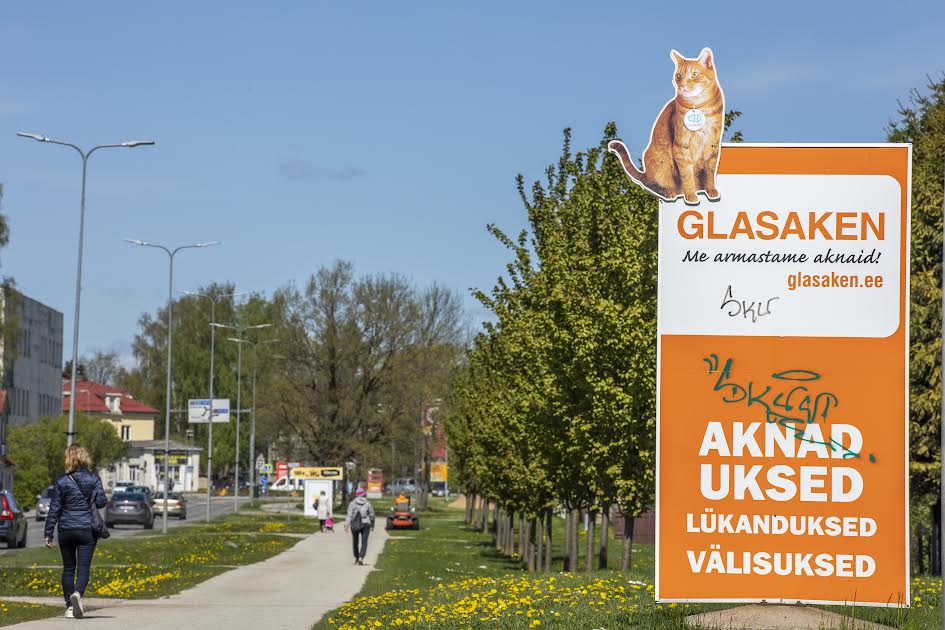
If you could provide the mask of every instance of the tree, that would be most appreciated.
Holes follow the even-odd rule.
[[[188,294],[173,301],[174,322],[171,432],[174,439],[183,440],[188,426],[185,412],[189,398],[206,398],[209,394],[209,376],[211,337],[210,316],[210,300]],[[129,371],[119,373],[119,384],[144,402],[159,409],[158,419],[164,417],[166,391],[167,309],[163,306],[154,314],[144,313],[139,319],[139,331],[132,343],[132,351],[137,364]],[[247,325],[271,320],[276,310],[270,301],[259,295],[254,295],[240,305],[228,296],[236,291],[233,284],[215,284],[200,289],[199,293],[219,296],[214,314],[218,323]],[[232,331],[218,328],[215,341],[215,374],[214,397],[230,398],[233,410],[236,404],[237,344],[227,340]],[[214,471],[228,474],[234,463],[236,451],[234,421],[229,424],[214,426]],[[207,447],[207,425],[194,425],[197,446]],[[248,450],[248,431],[241,432],[241,455]],[[156,437],[163,437],[165,423],[158,421],[156,425]],[[244,368],[244,392],[246,392],[247,372]]]
[[[517,182],[530,224],[514,240],[493,225],[489,229],[513,254],[506,273],[489,294],[475,293],[497,320],[487,325],[468,356],[469,367],[450,426],[451,448],[465,482],[531,519],[561,503],[573,514],[576,510],[605,511],[616,502],[631,517],[652,506],[654,481],[656,201],[629,181],[604,147],[617,133],[609,124],[599,145],[572,155],[568,129],[561,157],[527,193],[521,176]],[[573,515],[566,529],[567,567],[577,569],[577,529]],[[531,559],[528,534],[524,545]],[[536,524],[525,522],[526,534]]]
[[[268,385],[262,399],[264,412],[270,424],[288,427],[312,462],[337,465],[352,458],[365,465],[390,461],[389,450],[396,442],[416,445],[418,414],[421,401],[430,397],[452,368],[452,363],[460,356],[463,333],[459,297],[438,285],[420,291],[399,275],[355,276],[351,263],[338,262],[311,275],[303,291],[291,286],[277,292],[282,326],[273,354],[278,355],[275,378]]]
[[[941,451],[940,447],[942,320],[941,302],[942,298],[941,273],[943,221],[943,178],[945,174],[945,76],[930,82],[925,94],[913,91],[907,103],[900,105],[898,119],[888,127],[888,139],[892,142],[909,142],[913,144],[911,237],[910,406],[910,486],[914,516],[911,520],[913,527],[933,537],[927,526],[927,517],[931,511],[933,529],[940,526],[938,510],[933,509],[940,490]],[[917,548],[913,557],[922,558],[929,550]]]
[[[42,418],[26,425],[11,427],[9,431],[10,452],[16,453],[16,476],[15,491],[18,501],[31,506],[35,497],[64,472],[64,451],[66,447],[67,417],[61,416]],[[87,449],[97,469],[109,467],[124,455],[126,444],[121,440],[112,424],[107,420],[75,414],[76,442]]]
[[[118,385],[125,375],[125,371],[120,363],[118,353],[113,351],[107,352],[97,351],[91,356],[80,357],[79,370],[87,380],[106,385]]]

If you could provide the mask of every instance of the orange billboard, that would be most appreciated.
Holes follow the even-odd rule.
[[[657,434],[657,544],[656,597],[661,601],[797,602],[899,606],[909,605],[908,454],[909,229],[911,150],[909,145],[770,145],[724,144],[717,177],[721,199],[688,204],[681,200],[660,203]]]

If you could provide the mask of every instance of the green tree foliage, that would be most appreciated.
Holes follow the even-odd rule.
[[[938,492],[939,467],[941,462],[939,425],[941,397],[941,273],[943,222],[943,179],[945,175],[945,78],[930,82],[926,93],[913,92],[908,102],[900,106],[898,119],[889,126],[888,140],[892,142],[908,142],[913,144],[911,255],[911,319],[910,380],[912,491],[914,496]]]
[[[495,317],[470,351],[467,371],[455,393],[456,400],[448,424],[453,458],[464,483],[507,508],[533,518],[556,504],[595,512],[617,504],[630,516],[652,507],[654,478],[656,259],[657,201],[631,182],[605,147],[617,134],[611,123],[599,145],[573,155],[567,129],[561,157],[527,193],[521,176],[518,188],[528,214],[529,227],[513,239],[492,225],[489,230],[513,253],[506,274],[490,292],[476,294]]]
[[[87,380],[107,385],[116,385],[125,378],[125,369],[121,366],[118,353],[113,351],[106,352],[96,351],[90,356],[80,357],[78,372],[82,373]]]
[[[16,454],[15,482],[14,486],[17,500],[33,506],[35,497],[64,472],[64,454],[68,421],[66,416],[42,418],[26,425],[9,428],[10,452]],[[97,469],[107,468],[124,455],[126,445],[119,437],[113,424],[103,419],[77,414],[75,418],[76,442],[87,449]]]
[[[461,355],[464,332],[459,296],[437,285],[420,290],[400,275],[355,276],[352,264],[342,261],[313,273],[303,289],[288,287],[277,293],[282,321],[278,344],[274,344],[277,377],[268,383],[261,399],[267,423],[287,429],[285,437],[312,463],[334,466],[353,458],[365,467],[385,467],[395,452],[396,468],[405,460],[415,463],[421,402],[445,395],[451,373]]]
[[[945,175],[945,76],[930,82],[925,93],[914,91],[906,104],[900,105],[898,119],[889,126],[888,139],[893,142],[908,142],[913,144],[911,214],[910,431],[911,522],[913,541],[912,560],[917,571],[934,568],[937,551],[934,543],[936,526],[941,526],[936,503],[940,487],[941,451],[940,447],[941,363],[942,340],[941,335],[943,200],[943,179]],[[924,545],[933,538],[932,547]]]

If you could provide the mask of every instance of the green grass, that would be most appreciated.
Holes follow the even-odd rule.
[[[140,599],[151,599],[175,593],[237,566],[255,563],[294,546],[300,539],[286,534],[313,532],[316,525],[309,519],[259,513],[242,513],[209,524],[175,528],[166,535],[147,533],[126,538],[100,541],[95,552],[87,597],[106,597]],[[57,596],[61,593],[58,549],[39,547],[6,554],[0,557],[0,596]]]
[[[18,623],[62,615],[64,611],[64,607],[50,606],[17,602],[4,600],[0,600],[0,626],[6,626]]]
[[[683,630],[686,615],[725,608],[729,606],[658,604],[653,600],[653,545],[633,545],[634,569],[627,575],[614,570],[574,574],[556,572],[527,574],[521,564],[496,552],[488,535],[477,532],[462,523],[463,511],[436,500],[421,516],[421,531],[395,531],[357,598],[332,612],[314,626],[316,630],[370,627],[453,628],[617,628]],[[902,629],[927,630],[940,628],[938,602],[941,580],[927,578],[914,580],[915,609],[831,608],[835,611]],[[555,569],[561,569],[563,521],[555,521]],[[612,539],[609,548],[609,566],[619,566],[620,542]],[[385,513],[377,505],[379,518]]]

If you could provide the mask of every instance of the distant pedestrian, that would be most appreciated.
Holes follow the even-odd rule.
[[[348,504],[347,515],[344,526],[346,531],[351,531],[354,557],[356,565],[363,565],[363,560],[366,554],[369,534],[374,527],[375,513],[373,506],[368,502],[363,488],[358,488],[355,493],[355,498]]]
[[[315,501],[315,506],[320,525],[320,531],[324,533],[326,520],[331,517],[329,501],[325,491],[321,490],[319,495]]]
[[[54,532],[58,525],[58,539],[63,565],[61,584],[66,605],[65,617],[82,619],[84,613],[82,598],[89,581],[91,564],[97,540],[93,527],[91,507],[102,508],[107,502],[101,479],[92,470],[92,461],[86,449],[76,443],[64,449],[65,474],[56,480],[45,523],[44,534],[46,547],[52,548]]]

